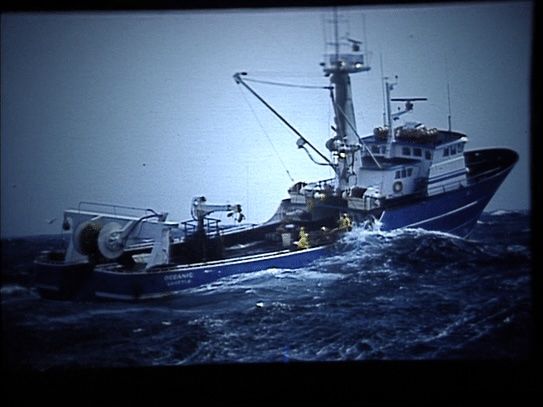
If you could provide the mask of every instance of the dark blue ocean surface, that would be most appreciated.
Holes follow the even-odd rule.
[[[57,367],[110,367],[161,366],[254,362],[402,360],[526,360],[534,349],[531,292],[531,228],[529,212],[500,212],[483,215],[469,239],[415,229],[386,232],[369,232],[355,229],[337,244],[334,255],[320,260],[307,268],[295,270],[272,269],[226,278],[170,299],[134,304],[110,302],[84,303],[41,299],[33,287],[32,260],[38,251],[60,245],[56,237],[2,240],[2,354],[4,367],[42,371]]]

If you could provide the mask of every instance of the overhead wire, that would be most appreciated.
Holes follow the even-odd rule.
[[[249,107],[261,129],[263,133],[267,139],[275,154],[285,171],[291,182],[295,182],[294,178],[291,175],[287,167],[274,145],[269,135],[262,124],[253,108],[242,89],[238,87],[243,98]]]
[[[302,85],[296,84],[286,83],[271,81],[260,80],[248,78],[243,79],[248,82],[252,82],[271,85],[279,86],[296,88],[309,89],[322,89],[329,90],[333,88],[331,86],[313,85]]]
[[[299,138],[301,140],[310,147],[320,156],[331,166],[335,165],[315,147],[294,127],[279,113],[244,81],[241,77],[248,74],[244,72],[239,72],[234,75],[235,82],[242,85],[247,89],[262,103],[280,120],[296,134]]]

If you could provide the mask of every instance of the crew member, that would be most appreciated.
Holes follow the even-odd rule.
[[[336,229],[331,230],[325,226],[322,226],[320,230],[319,242],[327,243],[331,242],[334,236]]]
[[[338,229],[341,231],[351,231],[352,229],[352,222],[347,213],[343,213],[338,222]]]
[[[297,246],[298,249],[305,249],[309,248],[310,245],[309,240],[309,236],[304,227],[302,226],[300,229],[299,236],[299,240],[293,243]]]

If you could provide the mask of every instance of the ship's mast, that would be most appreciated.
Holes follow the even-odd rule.
[[[338,192],[343,192],[356,183],[356,176],[362,164],[360,140],[356,128],[356,122],[352,97],[350,74],[368,71],[370,67],[366,64],[365,55],[360,46],[362,42],[348,37],[348,32],[342,37],[338,36],[340,31],[338,13],[335,9],[333,19],[329,22],[333,24],[333,40],[327,43],[327,48],[333,51],[325,55],[325,60],[322,64],[325,75],[330,77],[330,81],[333,87],[332,99],[335,115],[335,126],[336,136],[327,145],[337,158],[338,163],[336,173],[337,187]]]
[[[386,126],[388,127],[387,146],[387,157],[390,158],[392,157],[392,147],[395,141],[395,138],[393,122],[393,116],[391,104],[391,93],[397,84],[397,76],[395,76],[395,82],[393,83],[389,82],[389,77],[384,77],[383,79],[385,82],[386,111]]]

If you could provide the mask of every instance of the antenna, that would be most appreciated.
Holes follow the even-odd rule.
[[[324,14],[322,14],[321,19],[322,30],[323,38],[323,55],[325,55],[327,50],[327,37],[326,22],[326,18]]]
[[[452,116],[451,109],[450,88],[449,76],[448,63],[447,57],[445,56],[446,71],[447,83],[447,88],[448,108],[448,128],[449,134],[452,130],[451,118]]]
[[[451,119],[451,107],[450,90],[450,86],[448,81],[447,83],[447,87],[448,105],[448,130],[450,134],[452,128]]]
[[[368,55],[367,44],[366,27],[366,23],[365,14],[362,14],[363,31],[364,41],[363,39],[364,45],[364,53],[367,57]]]
[[[334,9],[334,35],[335,51],[335,55],[337,61],[339,57],[339,43],[338,24],[338,11],[336,6]]]
[[[387,110],[386,106],[385,85],[385,79],[383,71],[383,60],[382,53],[380,53],[380,63],[381,77],[382,81],[381,85],[383,104],[383,126],[387,126],[387,122],[386,115],[387,117],[386,108]]]
[[[386,122],[387,120],[388,134],[388,141],[387,154],[390,159],[392,152],[392,145],[395,141],[395,138],[393,124],[393,116],[391,108],[391,100],[390,93],[398,83],[398,77],[399,76],[395,75],[395,82],[390,84],[388,76],[383,78],[385,82],[386,101],[387,113]]]

